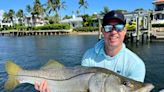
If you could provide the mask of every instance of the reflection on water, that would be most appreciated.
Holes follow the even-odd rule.
[[[93,36],[86,35],[88,36],[35,36],[15,37],[0,37],[0,66],[1,64],[0,71],[0,91],[4,92],[3,91],[3,85],[7,75],[5,72],[4,63],[9,59],[22,66],[23,68],[28,69],[37,69],[47,62],[50,59],[54,59],[59,61],[65,65],[67,66],[71,66],[80,65],[81,60],[82,56],[87,49],[93,47],[94,45],[97,41],[97,36]],[[145,82],[150,82],[154,84],[155,84],[156,88],[154,91],[155,92],[160,89],[164,88],[164,42],[153,42],[151,43],[147,43],[141,44],[138,46],[134,45],[136,44],[127,43],[127,47],[133,51],[137,54],[144,60],[146,67],[147,70]],[[28,85],[23,83],[24,88],[25,89],[31,88],[29,89],[33,90],[30,85],[28,87],[24,85]],[[20,91],[19,86],[15,91],[15,92],[19,92]]]

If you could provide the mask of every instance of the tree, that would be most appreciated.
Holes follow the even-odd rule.
[[[14,21],[15,11],[12,9],[10,9],[8,13],[9,18],[12,22],[14,26]]]
[[[34,14],[38,15],[36,16],[43,15],[44,15],[44,11],[43,7],[40,2],[40,0],[35,0],[33,10]]]
[[[48,0],[47,5],[47,9],[49,13],[49,14],[53,12],[55,12],[55,18],[57,18],[58,20],[59,16],[59,12],[61,9],[65,9],[66,6],[64,0],[62,3],[61,0]],[[58,21],[59,20],[55,21],[58,22]]]
[[[33,23],[35,17],[35,13],[33,11],[32,7],[29,5],[26,6],[26,11],[30,14],[32,15],[32,26],[34,25],[34,21]]]
[[[8,21],[9,19],[8,13],[6,12],[4,12],[3,15],[3,21]]]
[[[34,19],[35,19],[35,15],[37,15],[37,17],[40,15],[44,16],[42,15],[44,15],[44,11],[43,6],[40,2],[40,0],[35,0],[34,3],[33,7],[32,7],[29,5],[26,6],[26,11],[32,15],[32,26],[36,25],[35,24]]]
[[[79,0],[78,4],[80,5],[79,8],[83,7],[84,9],[84,16],[85,14],[85,9],[89,8],[88,7],[88,5],[87,1],[83,0]]]
[[[123,13],[127,12],[127,10],[123,10],[119,9],[115,11],[117,11]]]
[[[32,9],[30,5],[26,5],[26,10],[30,15],[32,11]]]
[[[91,17],[87,14],[86,14],[82,16],[83,20],[83,27],[87,27],[92,26],[92,17]]]
[[[100,11],[100,15],[104,16],[104,15],[110,11],[108,7],[109,6],[104,6],[103,11]]]
[[[145,9],[142,8],[138,8],[138,9],[133,10],[135,11],[141,11]]]
[[[16,14],[17,18],[18,16],[18,20],[21,26],[23,23],[24,13],[22,9],[19,9],[17,13]]]
[[[77,16],[79,16],[80,12],[81,11],[77,10],[76,11]]]
[[[69,19],[73,17],[71,16],[65,15],[63,18],[64,19]]]

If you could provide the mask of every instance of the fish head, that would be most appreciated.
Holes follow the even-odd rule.
[[[119,83],[122,85],[119,86],[121,91],[119,92],[150,92],[154,87],[152,84],[148,83],[143,83],[138,81],[132,80],[125,80]]]
[[[142,82],[127,78],[121,78],[120,83],[120,89],[125,91],[120,91],[123,92],[150,92],[154,87],[152,84],[148,83],[142,83]]]
[[[105,92],[110,92],[108,91],[117,92],[149,92],[155,87],[151,84],[145,84],[141,82],[137,81],[127,78],[121,76],[111,75],[107,77],[105,85]]]

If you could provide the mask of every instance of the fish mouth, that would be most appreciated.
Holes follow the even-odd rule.
[[[143,85],[144,86],[139,89],[135,91],[132,92],[151,92],[152,88],[153,90],[155,86],[153,84],[147,83]]]
[[[148,92],[155,88],[156,87],[152,84],[148,83],[144,85],[146,86],[145,87],[148,89],[149,89]]]

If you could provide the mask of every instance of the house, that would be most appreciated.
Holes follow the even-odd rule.
[[[164,22],[164,0],[156,0],[154,1],[153,2],[154,8],[153,15],[153,19],[152,24],[163,24]]]
[[[35,18],[29,17],[25,17],[24,22],[25,26],[42,26],[48,23],[47,22],[47,20],[46,22],[43,18],[39,17],[33,17]]]
[[[0,28],[9,27],[13,26],[13,23],[11,21],[7,21],[3,20],[3,15],[4,11],[2,10],[0,10]]]
[[[73,28],[76,27],[82,27],[82,23],[83,21],[82,17],[75,17],[75,15],[73,15],[73,17],[69,19],[65,19],[60,21],[60,23],[66,23],[70,24]]]

